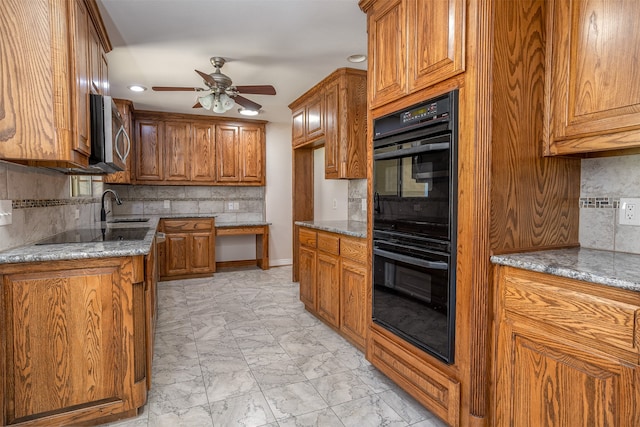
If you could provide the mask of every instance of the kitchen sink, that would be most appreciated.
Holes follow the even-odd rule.
[[[106,222],[110,223],[131,223],[144,222],[148,222],[150,218],[146,218],[142,217],[143,218],[125,218],[113,219]]]
[[[55,235],[49,238],[36,243],[36,245],[61,244],[100,242],[127,241],[144,240],[150,228],[125,228],[111,229],[91,228],[89,229],[80,229],[72,230]]]

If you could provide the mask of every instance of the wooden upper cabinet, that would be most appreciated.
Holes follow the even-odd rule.
[[[83,0],[75,0],[73,3],[73,23],[75,31],[74,43],[75,57],[75,79],[76,85],[75,96],[76,126],[75,139],[73,140],[74,148],[87,156],[91,154],[90,123],[90,113],[89,96],[91,92],[91,76],[90,41],[90,21],[86,7]]]
[[[640,55],[640,28],[636,22],[640,12],[640,2],[633,0],[610,1],[606,0],[585,1],[579,0],[554,0],[549,2],[547,34],[547,93],[545,155],[560,155],[640,147],[638,132],[640,128],[640,82],[637,71],[638,59]]]
[[[406,92],[407,71],[406,36],[407,29],[406,20],[406,2],[402,0],[384,2],[378,1],[368,15],[369,48],[369,103],[372,108],[403,96]]]
[[[420,0],[395,0],[393,1],[371,1],[363,5],[368,15],[369,49],[369,96],[370,108],[374,108],[401,98],[408,94],[455,76],[465,70],[465,50],[464,46],[465,34],[465,0],[426,1]]]
[[[304,102],[293,113],[292,138],[292,145],[295,147],[321,138],[325,134],[324,113],[323,105],[324,101],[322,93],[314,93],[307,97]]]
[[[264,185],[265,177],[265,122],[236,120],[228,121],[203,116],[145,111],[137,111],[136,115],[135,164],[135,183],[142,184],[148,182],[158,185],[236,185],[259,186]]]
[[[165,168],[164,179],[168,181],[188,181],[191,176],[191,142],[192,138],[191,131],[191,124],[182,122],[164,122],[164,152]]]
[[[445,80],[465,71],[464,21],[465,0],[432,1],[416,0],[408,0],[407,5],[407,13],[408,63],[408,89],[409,93]]]
[[[367,72],[360,70],[342,67],[328,76],[299,98],[289,105],[293,115],[292,135],[294,148],[325,145],[325,179],[347,178],[366,178],[366,129],[367,115],[366,92]]]
[[[256,182],[264,184],[265,176],[263,161],[265,157],[265,147],[263,134],[263,128],[256,126],[241,126],[239,129],[239,146],[240,174],[239,181],[244,182]]]
[[[121,99],[113,99],[123,119],[125,130],[133,142],[134,137],[134,130],[133,121],[134,109],[132,101]],[[132,168],[134,153],[133,154],[134,147],[132,151],[126,159],[126,170],[106,175],[103,178],[103,182],[108,183],[130,184],[132,180]]]
[[[136,122],[135,167],[135,177],[137,181],[159,181],[163,180],[163,155],[164,123],[160,121],[152,120],[140,120]]]
[[[215,126],[204,123],[194,122],[192,125],[192,135],[193,139],[191,155],[191,180],[196,181],[211,182],[215,181],[215,166],[216,162],[215,145]]]
[[[87,167],[90,150],[90,133],[89,100],[91,64],[89,55],[90,31],[99,32],[104,51],[109,51],[111,47],[94,1],[88,0],[34,0],[30,1],[8,0],[0,2],[0,61],[4,65],[0,90],[0,104],[3,112],[0,116],[0,159],[36,166],[63,168],[72,167]],[[37,93],[37,102],[33,102],[33,95]]]
[[[216,144],[217,166],[217,180],[220,182],[235,182],[239,180],[239,164],[238,159],[239,131],[237,126],[228,126],[220,125],[216,127]]]

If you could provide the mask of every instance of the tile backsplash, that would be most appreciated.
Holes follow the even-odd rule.
[[[97,196],[79,198],[70,196],[69,176],[44,168],[33,168],[0,161],[0,200],[12,200],[12,224],[0,226],[0,250],[5,250],[38,241],[55,234],[74,228],[89,226],[99,219],[99,196],[102,190],[102,182],[94,183],[93,194]]]
[[[367,212],[362,210],[363,199],[366,204],[367,192],[367,179],[350,179],[348,185],[348,220],[357,221],[367,222]]]
[[[581,160],[580,220],[579,239],[582,247],[633,253],[640,253],[640,227],[618,224],[619,202],[621,197],[640,197],[640,155],[628,155],[630,156],[607,157]]]
[[[227,222],[260,221],[265,221],[265,192],[263,187],[184,186],[110,185],[109,187],[116,191],[123,201],[122,205],[112,204],[113,213],[119,215],[150,215],[173,214],[215,214],[217,223]]]

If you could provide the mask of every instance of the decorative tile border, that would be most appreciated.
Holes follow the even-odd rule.
[[[99,198],[74,198],[70,199],[35,199],[13,200],[12,203],[12,208],[15,209],[37,208],[44,207],[50,207],[72,205],[79,205],[97,203],[101,202]]]
[[[619,208],[619,198],[605,197],[581,197],[579,200],[580,204],[580,208]]]

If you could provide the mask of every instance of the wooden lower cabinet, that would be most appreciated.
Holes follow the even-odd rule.
[[[351,237],[300,227],[298,232],[299,242],[298,251],[300,294],[300,299],[305,305],[306,309],[327,323],[362,350],[365,346],[367,313],[369,313],[366,295],[366,243],[364,239]]]
[[[149,305],[145,300],[148,288],[145,278],[144,256],[0,265],[1,291],[0,296],[0,315],[3,326],[0,330],[0,379],[0,425],[83,425],[133,416],[146,403],[148,363],[147,330]]]
[[[496,358],[494,371],[495,387],[493,394],[494,426],[640,426],[640,385],[639,350],[637,346],[638,316],[640,312],[640,293],[507,267],[497,267],[496,272],[497,293]]]
[[[181,277],[194,277],[200,275],[208,275],[215,272],[215,237],[214,218],[183,218],[179,219],[164,219],[160,221],[159,229],[165,233],[166,237],[162,251],[164,256],[160,260],[160,279],[173,279]]]

